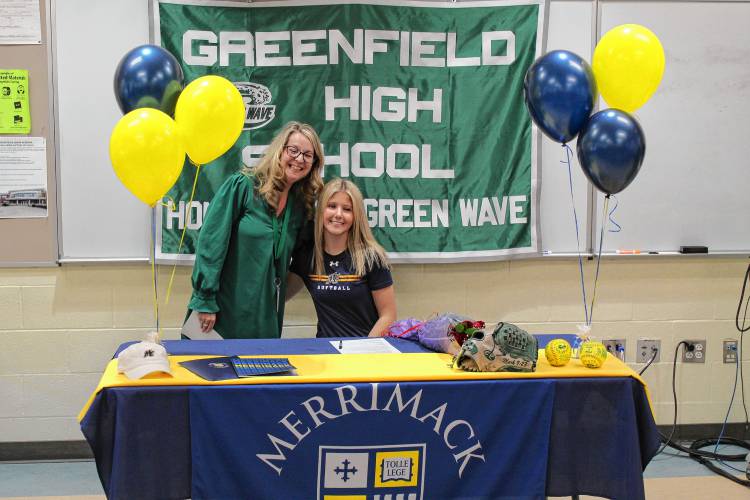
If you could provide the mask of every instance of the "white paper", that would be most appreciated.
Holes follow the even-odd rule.
[[[2,0],[0,3],[0,44],[41,44],[41,32],[40,9],[39,0]]]
[[[201,326],[199,320],[197,311],[192,311],[182,328],[181,334],[192,340],[223,340],[223,338],[213,329],[208,332],[202,332]]]
[[[47,217],[47,175],[46,140],[42,137],[5,137],[0,137],[0,218],[16,218]]]
[[[387,353],[400,353],[400,351],[394,347],[383,338],[360,338],[362,339],[342,340],[329,341],[337,351],[343,354],[364,354]]]

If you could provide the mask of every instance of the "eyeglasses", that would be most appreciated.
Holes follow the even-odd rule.
[[[298,148],[294,146],[285,146],[284,149],[289,157],[293,159],[299,159],[299,156],[302,155],[302,160],[304,163],[311,164],[316,156],[311,152],[303,152]]]

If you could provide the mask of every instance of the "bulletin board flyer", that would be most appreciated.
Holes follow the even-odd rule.
[[[0,134],[29,134],[31,131],[31,126],[28,91],[29,87],[28,82],[29,76],[27,70],[4,69],[0,69]]]

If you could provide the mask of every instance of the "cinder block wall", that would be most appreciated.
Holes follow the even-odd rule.
[[[59,268],[0,269],[0,442],[83,439],[75,418],[117,346],[124,341],[141,339],[154,325],[151,267],[145,265],[67,265]],[[657,258],[637,257],[602,260],[592,334],[600,338],[625,338],[627,342],[626,360],[635,368],[635,342],[640,336],[662,340],[661,361],[644,374],[653,398],[658,424],[672,424],[671,364],[675,347],[681,339],[708,339],[706,364],[678,365],[679,424],[722,422],[731,393],[736,366],[721,363],[722,339],[740,337],[733,324],[747,259],[695,258]],[[399,317],[427,318],[434,313],[452,311],[489,322],[506,321],[516,323],[533,333],[574,333],[583,316],[577,259],[532,259],[506,262],[435,265],[396,265],[394,269]],[[169,305],[164,303],[171,267],[159,265],[160,317],[165,339],[177,338],[190,292],[189,268],[177,267]],[[305,291],[288,304],[284,337],[314,336],[315,312]],[[595,262],[584,263],[590,298]],[[741,406],[736,402],[729,422],[745,421]],[[750,370],[750,355],[744,355],[744,368]]]

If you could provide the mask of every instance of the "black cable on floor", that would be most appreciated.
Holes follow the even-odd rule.
[[[750,471],[747,479],[740,478],[715,465],[711,460],[717,460],[721,462],[745,462],[746,454],[727,455],[714,452],[703,451],[702,448],[713,445],[716,449],[720,444],[730,444],[750,451],[750,444],[745,441],[720,435],[718,438],[701,439],[695,441],[687,448],[671,440],[676,429],[677,415],[677,399],[675,385],[677,356],[680,345],[689,346],[684,340],[676,345],[673,365],[672,384],[674,403],[674,420],[672,430],[668,438],[660,434],[663,445],[658,453],[660,453],[668,446],[685,453],[690,457],[708,468],[715,473],[741,485],[750,488]],[[746,326],[748,304],[750,304],[750,295],[746,301],[744,300],[746,286],[750,278],[750,264],[744,276],[736,317],[736,327],[740,334],[740,346],[737,358],[741,387],[743,407],[745,409],[746,425],[747,430],[748,418],[747,409],[745,405],[744,382],[742,367],[742,358],[744,333],[750,330],[750,325]],[[740,323],[740,313],[743,301],[745,301],[745,308],[741,326]],[[733,399],[730,403],[730,410]],[[726,464],[729,467],[738,470]]]
[[[744,462],[746,454],[727,455],[711,452],[701,450],[700,448],[717,444],[717,439],[707,439],[697,440],[692,443],[689,448],[683,446],[666,438],[660,434],[664,443],[677,450],[686,453],[689,457],[705,466],[715,473],[741,485],[750,488],[750,480],[740,478],[713,464],[710,460],[716,460],[732,462]],[[729,444],[750,450],[750,445],[742,440],[725,437],[719,441],[719,444]]]

